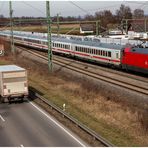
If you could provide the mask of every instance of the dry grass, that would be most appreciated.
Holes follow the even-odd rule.
[[[75,76],[61,72],[57,73],[53,73],[49,75],[48,68],[46,65],[23,58],[19,55],[17,55],[17,59],[13,62],[19,65],[28,69],[29,75],[29,84],[47,95],[44,96],[52,101],[61,108],[63,103],[66,103],[66,111],[68,112],[85,124],[103,135],[113,142],[118,146],[148,146],[148,114],[148,104],[144,108],[138,107],[138,104],[134,104],[134,102],[129,102],[122,97],[122,95],[118,93],[114,93],[110,90],[105,90],[105,87],[101,84],[97,84],[99,85],[94,84],[90,81],[83,78],[78,78]]]
[[[70,31],[71,34],[80,34],[79,27],[80,29],[80,25],[78,24],[61,24],[60,27],[60,33],[63,34],[64,34]],[[14,30],[30,31],[34,32],[38,32],[47,33],[47,26],[43,25],[34,25],[36,26],[29,25],[31,26],[27,25],[29,26],[14,27]],[[52,25],[51,27],[52,33],[57,33],[57,25]],[[10,29],[8,26],[6,29]],[[73,30],[72,32],[71,30],[72,30]]]

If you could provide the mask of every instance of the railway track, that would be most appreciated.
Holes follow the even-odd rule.
[[[108,72],[107,73],[119,75],[123,77],[127,77],[134,80],[138,80],[138,81],[146,83],[147,82],[148,84],[148,79],[147,79],[144,77],[131,74],[119,69],[115,70],[116,69],[112,69],[107,67],[108,68],[99,65],[95,65],[91,64],[86,61],[83,61],[83,62],[79,60],[77,60],[70,58],[62,56],[56,55],[55,54],[53,58],[55,61],[59,61],[63,62],[63,59],[68,64],[73,62],[73,64],[75,63],[81,65],[81,67],[85,68],[98,69],[104,72]],[[48,56],[47,52],[38,51],[36,50],[37,51],[34,50],[35,53],[38,53],[42,55],[47,57]]]
[[[53,63],[68,69],[85,75],[95,79],[103,81],[108,83],[113,84],[120,87],[137,92],[141,94],[148,95],[148,87],[147,83],[143,80],[143,82],[140,80],[138,80],[137,84],[133,84],[135,83],[131,82],[135,80],[133,79],[129,82],[124,80],[118,79],[114,77],[111,77],[110,73],[109,75],[105,75],[102,73],[93,72],[92,70],[85,68],[84,67],[84,66],[85,65],[81,66],[77,64],[76,64],[70,60],[71,61],[67,60],[64,60],[64,61],[59,58],[57,59],[54,58],[53,61]],[[19,46],[19,48],[21,48],[26,51],[29,52],[29,53],[41,58],[47,61],[48,61],[48,58],[43,55],[40,54],[33,51],[28,50],[25,48]],[[142,82],[145,85],[141,85]],[[130,77],[129,80],[131,79]]]

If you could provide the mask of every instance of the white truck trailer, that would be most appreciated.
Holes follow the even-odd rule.
[[[19,100],[23,101],[28,95],[28,86],[27,75],[27,71],[25,69],[15,65],[3,65],[5,66],[0,66],[0,98],[1,102],[5,102],[9,101],[10,102],[14,100]]]

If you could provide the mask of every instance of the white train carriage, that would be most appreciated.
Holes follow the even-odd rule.
[[[82,38],[72,38],[60,37],[55,35],[53,36],[52,37],[52,50],[57,53],[60,53],[77,57],[85,59],[99,62],[103,63],[108,64],[119,66],[121,63],[121,53],[123,49],[124,46],[123,45],[119,45],[113,44],[102,43],[98,40],[89,39],[87,40],[82,40]],[[28,34],[16,32],[14,32],[14,39],[16,43],[32,47],[40,49],[48,50],[47,37],[35,35],[36,34]],[[7,32],[1,33],[0,34],[4,36],[10,36],[10,32],[8,30]]]
[[[106,44],[102,43],[98,43],[100,44],[90,45],[92,46],[88,45],[84,45],[76,44],[74,45],[75,49],[75,55],[80,57],[95,61],[100,62],[107,64],[116,65],[120,65],[121,61],[120,60],[121,52],[122,48],[120,46],[118,50],[118,48],[111,45],[107,47],[106,48]]]

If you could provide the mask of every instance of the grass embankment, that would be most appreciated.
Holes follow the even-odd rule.
[[[79,78],[73,75],[62,72],[57,71],[49,74],[47,65],[44,65],[36,61],[36,62],[32,61],[28,59],[24,58],[18,54],[17,59],[13,60],[11,56],[2,58],[0,61],[4,64],[6,61],[6,64],[13,61],[13,63],[24,67],[28,70],[29,80],[29,85],[42,92],[46,98],[54,103],[61,108],[64,102],[66,105],[66,112],[67,112],[80,121],[106,138],[110,141],[117,146],[148,146],[148,134],[146,130],[148,121],[147,116],[147,110],[148,106],[146,104],[144,109],[139,109],[135,105],[127,104],[123,101],[118,101],[123,99],[120,99],[117,97],[122,97],[115,94],[111,94],[110,90],[106,90],[102,84],[95,85],[90,81],[83,78]]]

